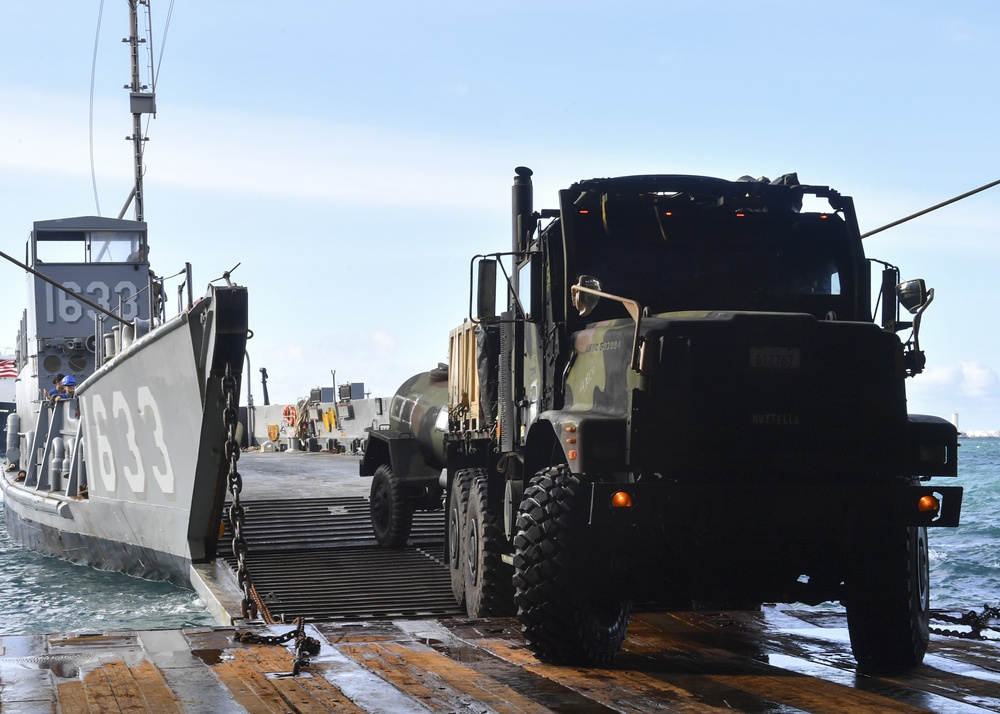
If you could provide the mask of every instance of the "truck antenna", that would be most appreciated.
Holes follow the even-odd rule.
[[[997,180],[972,190],[900,219],[870,231],[861,235],[862,240],[875,234],[903,223],[958,201],[995,186],[1000,185],[1000,180]]]

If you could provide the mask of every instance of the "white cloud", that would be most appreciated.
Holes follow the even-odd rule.
[[[947,418],[954,414],[962,416],[962,429],[981,430],[1000,428],[1000,379],[994,369],[981,361],[969,360],[929,368],[912,380],[907,380],[908,400],[911,412],[934,414]]]
[[[962,361],[956,363],[929,368],[912,383],[911,392],[918,393],[932,393],[942,396],[949,394],[971,398],[1000,399],[1000,378],[992,368],[980,361]]]
[[[173,106],[163,119],[152,121],[144,161],[159,183],[201,189],[368,204],[475,210],[495,207],[504,190],[511,162],[506,152],[473,141],[386,128],[361,126],[293,116],[265,116],[207,111],[203,107]],[[90,176],[90,163],[86,100],[61,95],[7,90],[0,94],[0,102],[6,109],[0,117],[0,166],[23,171]],[[128,116],[121,107],[107,102],[96,105],[94,147],[98,178],[129,176],[131,171]]]

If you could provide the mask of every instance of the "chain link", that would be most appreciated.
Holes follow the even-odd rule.
[[[932,618],[946,623],[962,625],[969,627],[969,631],[962,631],[932,626],[931,630],[937,634],[959,638],[984,640],[989,639],[982,634],[982,630],[991,629],[991,620],[1000,620],[1000,608],[984,604],[982,613],[971,610],[964,613],[960,616],[953,616],[938,612],[932,613]]]
[[[237,380],[232,374],[232,367],[227,362],[223,385],[225,404],[223,415],[226,434],[224,450],[228,468],[228,487],[232,497],[228,515],[233,532],[232,550],[237,562],[237,581],[242,594],[241,613],[244,619],[254,620],[261,614],[267,624],[277,624],[253,583],[247,565],[248,546],[243,534],[245,515],[245,510],[240,501],[242,478],[237,467],[241,451],[236,436],[238,420]],[[254,644],[282,645],[294,638],[296,642],[292,676],[297,676],[302,666],[309,666],[309,658],[319,653],[321,646],[319,640],[305,635],[303,616],[296,619],[296,629],[280,636],[262,635],[252,632],[236,632],[233,637],[236,641]]]
[[[240,454],[239,444],[236,437],[238,418],[237,379],[233,376],[231,364],[227,363],[223,383],[223,391],[225,402],[223,417],[226,432],[224,448],[225,456],[228,467],[228,487],[232,497],[228,515],[233,532],[232,550],[237,562],[237,581],[242,594],[241,614],[244,619],[258,619],[258,608],[253,595],[253,584],[247,566],[247,557],[248,547],[243,533],[244,527],[245,511],[240,501],[240,495],[242,488],[242,478],[237,467]]]
[[[296,629],[279,636],[263,635],[252,632],[237,632],[233,637],[238,641],[251,644],[281,645],[293,639],[296,641],[292,675],[295,676],[299,674],[301,667],[310,665],[309,658],[318,654],[321,650],[321,645],[319,641],[312,637],[304,635],[304,617],[297,617],[296,622]]]

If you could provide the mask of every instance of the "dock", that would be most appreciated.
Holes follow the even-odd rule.
[[[375,546],[367,520],[368,479],[357,476],[357,458],[300,452],[293,454],[244,454],[240,461],[251,577],[278,624],[239,621],[239,599],[230,558],[196,566],[198,591],[221,625],[175,630],[0,636],[0,712],[376,712],[388,714],[407,712],[553,712],[564,714],[611,712],[1000,712],[1000,641],[933,635],[925,664],[904,675],[879,677],[856,672],[843,610],[766,605],[758,612],[634,612],[623,650],[612,666],[600,668],[553,666],[537,661],[525,644],[515,618],[469,619],[455,607],[443,558],[441,514],[418,514],[411,543],[404,551],[386,551]],[[305,617],[304,634],[314,639],[318,649],[296,673],[294,640],[280,644],[254,644],[253,639],[294,635],[294,618]]]

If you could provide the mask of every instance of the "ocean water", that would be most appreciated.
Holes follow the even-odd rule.
[[[960,439],[959,458],[959,477],[953,483],[964,486],[961,525],[957,528],[929,528],[932,609],[965,611],[972,609],[982,610],[984,603],[994,607],[1000,606],[1000,439]],[[930,483],[938,485],[951,485],[948,479],[935,479]]]
[[[177,628],[214,624],[213,618],[193,591],[72,564],[40,555],[12,543],[6,533],[0,500],[0,625],[0,634],[36,634]],[[984,605],[1000,606],[1000,439],[962,439],[959,451],[959,478],[953,482],[942,478],[933,481],[939,485],[961,484],[965,487],[961,527],[955,529],[937,528],[930,531],[932,608],[958,612],[981,610]]]
[[[8,536],[3,520],[3,502],[0,498],[0,598],[4,604],[0,608],[0,634],[92,633],[110,631],[176,628],[216,624],[214,619],[194,592],[165,583],[148,581],[113,572],[107,572],[41,555],[13,543]]]

